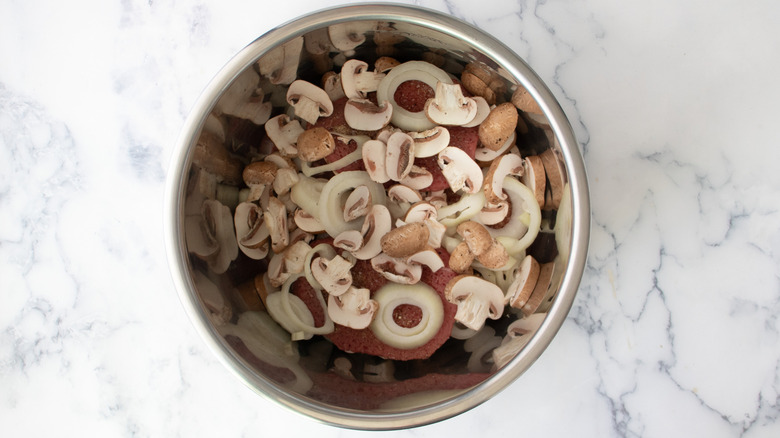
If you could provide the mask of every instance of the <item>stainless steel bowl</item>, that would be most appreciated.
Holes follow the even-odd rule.
[[[516,380],[545,350],[566,318],[575,296],[585,264],[590,228],[590,210],[586,174],[572,129],[563,111],[548,88],[524,61],[503,44],[484,32],[450,16],[417,7],[383,4],[375,5],[365,4],[318,11],[282,25],[268,32],[244,48],[220,70],[198,100],[186,121],[175,149],[167,182],[165,232],[171,272],[181,299],[196,329],[222,362],[252,389],[283,406],[323,422],[344,427],[366,429],[401,429],[436,422],[459,414],[484,402]],[[202,286],[197,284],[198,272],[204,268],[188,253],[184,226],[188,188],[192,183],[194,150],[210,115],[221,98],[241,72],[256,65],[268,65],[282,44],[302,36],[308,39],[332,26],[344,26],[359,43],[355,48],[331,48],[324,59],[326,63],[340,63],[346,57],[376,57],[378,52],[389,52],[400,59],[419,59],[431,56],[441,62],[445,70],[458,70],[471,61],[481,61],[495,70],[509,94],[517,86],[525,87],[543,111],[543,116],[524,118],[531,130],[522,140],[526,147],[538,152],[551,148],[563,164],[568,182],[567,199],[561,208],[570,208],[571,222],[547,231],[557,251],[555,272],[544,303],[540,309],[544,316],[539,327],[522,350],[506,365],[475,386],[452,391],[428,391],[418,396],[401,397],[377,409],[364,410],[352,408],[298,392],[258,367],[256,363],[234,348],[220,332]],[[295,75],[316,81],[323,68],[315,56],[308,56],[304,50],[296,60]],[[243,310],[231,297],[235,296],[238,285],[228,274],[211,277],[234,314]],[[382,27],[382,36],[401,43],[390,46],[373,37],[379,23]],[[456,356],[451,360],[465,362],[467,356]],[[442,368],[446,372],[458,372],[456,367]],[[554,215],[547,214],[546,220],[554,220]]]

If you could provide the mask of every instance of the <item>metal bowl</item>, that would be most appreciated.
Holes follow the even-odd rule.
[[[253,390],[285,407],[328,424],[358,429],[398,429],[422,425],[452,417],[483,403],[515,381],[539,357],[555,336],[571,308],[585,264],[590,228],[590,210],[586,174],[572,129],[561,107],[547,87],[522,59],[490,35],[450,16],[417,7],[383,4],[339,7],[315,12],[274,28],[244,48],[220,70],[199,98],[185,123],[174,152],[167,180],[165,232],[170,268],[181,299],[196,329],[222,362]],[[202,161],[197,163],[196,145],[203,140],[212,116],[221,114],[219,102],[245,69],[257,69],[280,84],[263,85],[264,98],[272,100],[285,85],[283,64],[274,65],[292,40],[299,50],[287,50],[287,58],[294,57],[293,76],[317,83],[323,71],[352,57],[369,60],[388,53],[400,60],[426,59],[457,75],[467,63],[478,61],[489,67],[498,79],[498,100],[508,100],[513,89],[524,87],[540,107],[543,115],[520,114],[525,128],[518,130],[518,145],[524,155],[552,150],[565,170],[566,190],[559,210],[544,213],[543,238],[537,238],[538,249],[554,262],[552,281],[534,319],[538,328],[526,335],[524,347],[507,364],[464,387],[453,388],[419,385],[420,392],[415,393],[415,380],[403,381],[404,377],[425,378],[426,374],[456,374],[449,379],[463,381],[469,356],[459,343],[428,363],[419,360],[405,376],[397,370],[409,368],[408,364],[398,364],[393,383],[355,383],[351,398],[323,396],[289,383],[290,378],[281,378],[268,364],[258,360],[224,336],[223,324],[232,322],[247,306],[239,294],[248,269],[265,269],[237,258],[225,274],[215,275],[205,264],[188,252],[184,218],[197,207],[189,197]],[[337,388],[341,378],[331,371],[335,364],[306,359],[328,345],[298,344],[304,376],[329,379]],[[343,31],[353,44],[332,46],[322,55],[300,49],[300,42],[327,35],[328,29]],[[241,154],[248,144],[237,135],[224,145],[224,154]],[[508,315],[494,327],[498,336],[517,315],[507,311]],[[389,399],[378,405],[364,403],[382,393]],[[214,308],[214,299],[225,304],[226,313]],[[565,208],[569,220],[558,220]]]

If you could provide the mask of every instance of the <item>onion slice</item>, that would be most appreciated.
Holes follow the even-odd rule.
[[[437,334],[443,322],[444,316],[444,308],[440,296],[430,287],[423,284],[405,285],[390,283],[377,290],[372,297],[379,305],[379,309],[375,318],[370,327],[377,338],[389,346],[402,349],[413,349],[426,344]],[[422,317],[419,323],[413,327],[402,327],[395,322],[393,315],[395,308],[404,304],[420,307],[422,311]]]

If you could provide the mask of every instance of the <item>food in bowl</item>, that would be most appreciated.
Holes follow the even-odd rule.
[[[276,383],[313,399],[360,410],[387,409],[416,394],[469,388],[483,381],[512,360],[542,323],[567,257],[570,205],[565,168],[553,145],[556,139],[538,105],[522,86],[513,85],[485,60],[464,61],[422,48],[391,30],[391,23],[368,21],[360,36],[373,39],[372,51],[361,50],[354,31],[337,24],[286,41],[237,76],[214,106],[194,148],[185,209],[185,236],[197,290],[214,326],[239,355]],[[314,65],[309,70],[299,68],[302,58]]]

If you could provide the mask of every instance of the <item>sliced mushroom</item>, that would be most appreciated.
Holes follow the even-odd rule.
[[[343,213],[344,220],[347,222],[351,221],[367,214],[371,206],[371,195],[368,187],[364,185],[360,185],[353,190],[347,198],[344,208]]]
[[[514,274],[514,280],[507,290],[505,302],[517,309],[522,309],[528,301],[534,289],[540,274],[540,264],[530,255],[526,255],[516,268]]]
[[[368,140],[363,144],[362,153],[363,162],[369,177],[374,181],[382,184],[390,180],[386,170],[386,159],[387,147],[385,143],[379,140]]]
[[[217,103],[215,108],[217,112],[248,120],[257,125],[261,125],[267,121],[271,113],[272,107],[271,102],[262,102],[263,92],[259,85],[260,77],[253,69],[247,68],[233,81]]]
[[[431,129],[419,132],[409,132],[408,134],[411,136],[415,143],[415,157],[423,158],[437,155],[440,152],[450,144],[450,135],[449,130],[442,126],[437,126]]]
[[[211,270],[218,274],[224,273],[232,262],[238,255],[238,246],[235,236],[232,215],[228,207],[215,200],[205,200],[201,208],[201,214],[197,216],[190,216],[186,219],[185,230],[185,237],[189,251],[205,260]]]
[[[418,264],[411,264],[401,259],[393,257],[385,253],[381,253],[370,260],[374,270],[381,274],[385,278],[395,283],[404,284],[415,284],[419,282],[422,274],[422,267]]]
[[[249,164],[243,169],[242,176],[244,182],[250,189],[247,199],[249,201],[254,201],[260,199],[266,187],[273,185],[278,170],[278,166],[272,163],[263,161],[257,161]]]
[[[520,156],[513,154],[506,154],[493,161],[484,180],[484,191],[486,199],[489,204],[496,204],[507,199],[507,195],[503,191],[503,182],[508,175],[521,176],[524,172],[524,161]]]
[[[263,212],[261,208],[252,202],[243,202],[238,205],[235,210],[234,221],[237,242],[239,248],[244,254],[253,259],[258,260],[265,258],[267,256],[269,248],[266,243],[269,236],[269,231],[263,219]]]
[[[496,319],[500,318],[503,313],[504,307],[503,301],[504,297],[503,291],[496,285],[478,277],[469,275],[459,275],[450,280],[445,289],[445,296],[447,300],[458,305],[455,320],[474,330],[481,330],[487,318]]]
[[[391,201],[398,203],[406,203],[413,204],[422,201],[422,197],[420,193],[410,187],[403,184],[395,184],[390,187],[387,192],[388,198]]]
[[[481,144],[489,149],[496,150],[500,149],[514,132],[517,125],[518,115],[517,109],[510,103],[506,102],[496,106],[479,126],[478,134]]]
[[[493,243],[493,238],[484,226],[474,221],[466,221],[457,226],[456,231],[463,239],[463,241],[467,244],[470,251],[474,256],[479,256],[488,250]]]
[[[281,114],[270,119],[265,125],[265,130],[268,136],[274,144],[279,152],[285,156],[293,156],[297,155],[297,142],[299,137],[304,131],[298,120],[291,120],[286,114]]]
[[[281,286],[293,275],[303,273],[305,266],[306,255],[311,251],[311,247],[304,241],[299,241],[274,254],[269,262],[267,273],[270,286],[277,288]]]
[[[463,189],[468,193],[473,194],[479,192],[482,186],[483,180],[483,174],[478,164],[470,158],[468,154],[460,148],[449,146],[438,154],[438,164],[452,191],[456,192]]]
[[[497,203],[486,203],[478,215],[478,218],[481,223],[485,225],[496,225],[502,223],[510,213],[511,207],[509,201],[500,201]]]
[[[433,181],[433,174],[425,168],[419,166],[413,165],[408,175],[400,180],[400,183],[414,190],[422,190],[430,186]]]
[[[473,262],[475,257],[469,248],[467,242],[461,241],[451,252],[449,262],[449,268],[458,273],[463,273],[469,270],[470,267]]]
[[[543,113],[538,103],[524,87],[518,85],[518,88],[513,93],[511,99],[512,104],[518,109],[527,113],[537,114],[541,114]]]
[[[451,85],[452,79],[445,71],[425,61],[409,61],[392,68],[380,83],[377,92],[377,100],[381,102],[387,100],[394,108],[391,123],[398,128],[410,131],[423,131],[434,128],[436,124],[430,121],[426,116],[425,111],[411,112],[397,104],[394,97],[397,88],[404,82],[413,80],[420,81],[434,89],[439,81]]]
[[[334,102],[346,96],[345,96],[341,82],[341,77],[338,73],[331,71],[324,73],[321,81],[321,85],[328,95],[330,100]]]
[[[313,162],[322,159],[331,154],[335,150],[336,144],[334,138],[328,130],[322,127],[312,127],[300,133],[296,141],[297,147],[297,156],[302,160],[308,162]]]
[[[537,155],[524,157],[524,173],[520,181],[529,188],[534,193],[537,204],[541,206],[544,205],[544,200],[546,188],[546,180],[544,168],[541,158]]]
[[[385,162],[386,172],[390,179],[395,181],[399,181],[408,176],[411,171],[414,161],[414,141],[409,135],[402,132],[395,132],[387,139]]]
[[[347,124],[353,129],[363,131],[374,131],[384,128],[390,121],[392,116],[393,108],[387,101],[382,102],[380,106],[367,99],[362,99],[354,98],[348,100],[345,105],[344,112],[344,117]]]
[[[324,231],[324,228],[321,223],[302,208],[298,208],[295,212],[293,217],[295,223],[298,228],[304,231],[311,233],[320,233]]]
[[[553,149],[548,149],[540,155],[549,184],[549,188],[551,193],[550,203],[545,200],[544,207],[545,210],[558,210],[563,193],[564,186],[566,183],[566,172],[562,160]]]
[[[209,312],[209,319],[214,322],[217,326],[222,326],[230,321],[232,314],[231,307],[227,305],[226,301],[222,294],[219,287],[204,274],[198,271],[193,271],[193,278],[197,291],[203,303]]]
[[[488,163],[499,157],[516,145],[516,139],[517,137],[516,132],[513,131],[502,146],[498,149],[494,150],[484,146],[478,146],[475,151],[475,155],[474,159],[479,162]]]
[[[299,174],[295,169],[287,168],[281,168],[277,170],[276,177],[273,182],[273,187],[274,191],[278,196],[282,196],[288,194],[292,186],[294,186],[299,180]]]
[[[272,245],[272,250],[276,253],[283,251],[289,244],[289,234],[287,220],[287,214],[286,207],[278,198],[272,197],[269,200],[268,209],[264,215],[265,224],[270,234]]]
[[[389,211],[386,206],[379,204],[374,204],[365,217],[361,232],[363,243],[359,250],[352,252],[353,256],[360,260],[368,260],[378,255],[382,250],[381,243],[381,239],[386,233],[390,232],[392,225],[392,219]]]
[[[386,73],[396,66],[400,65],[400,62],[395,59],[391,57],[385,56],[377,58],[374,64],[375,71],[382,73]]]
[[[522,306],[521,311],[524,316],[528,316],[536,312],[546,296],[550,286],[555,263],[552,262],[548,263],[540,264],[539,274],[536,283],[532,292],[526,303]]]
[[[406,259],[407,263],[427,266],[432,272],[436,272],[445,266],[439,254],[431,248],[426,248],[411,255]]]
[[[328,26],[328,32],[331,42],[335,48],[342,52],[347,56],[353,56],[354,50],[366,40],[366,33],[376,28],[376,23],[368,21],[353,21],[349,22],[338,23]]]
[[[301,53],[304,41],[304,37],[297,37],[267,52],[257,63],[260,74],[268,78],[273,85],[284,85],[289,84],[295,80],[297,76]]]
[[[461,126],[468,128],[477,126],[481,124],[487,117],[491,111],[491,107],[486,100],[486,99],[480,96],[475,96],[471,98],[473,98],[477,105],[477,110],[475,115],[471,122],[470,122]]]
[[[472,121],[476,115],[477,111],[477,104],[473,99],[466,97],[462,94],[462,90],[459,84],[449,84],[438,81],[435,91],[435,97],[427,101],[425,105],[425,114],[432,122],[441,125],[463,125]]]
[[[406,257],[420,251],[425,248],[429,237],[429,232],[427,226],[423,223],[417,222],[403,225],[392,230],[382,237],[380,243],[383,252],[392,257]]]
[[[325,117],[330,116],[333,112],[333,104],[325,90],[309,82],[299,79],[291,83],[288,89],[286,98],[288,103],[294,108],[295,115],[306,121],[310,124],[315,124],[319,117]]]
[[[312,274],[317,281],[328,294],[337,296],[344,295],[352,285],[353,278],[351,273],[352,263],[338,255],[337,255],[329,260],[323,257],[318,257],[312,260],[311,270]]]
[[[347,292],[339,296],[330,295],[328,299],[328,304],[327,308],[328,314],[334,323],[358,330],[364,329],[370,325],[379,306],[376,301],[370,299],[370,290],[363,288],[350,287]]]
[[[436,207],[429,202],[425,201],[419,201],[410,207],[403,219],[405,223],[419,222],[423,222],[429,219],[436,219],[437,215]]]
[[[356,230],[346,230],[334,237],[333,246],[353,253],[361,249],[364,244],[364,238],[360,232]]]
[[[343,64],[341,71],[341,81],[346,97],[350,99],[367,99],[368,93],[376,91],[381,81],[386,75],[383,73],[368,71],[368,63],[357,59],[350,59]]]

